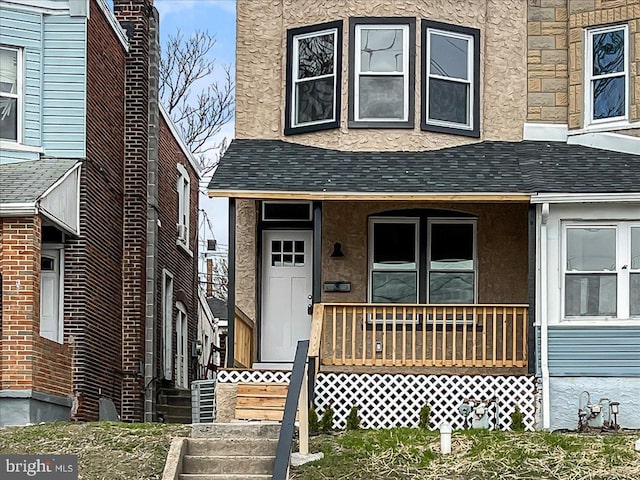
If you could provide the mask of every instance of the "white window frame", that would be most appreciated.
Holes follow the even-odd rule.
[[[173,375],[173,301],[174,279],[173,275],[167,270],[163,268],[162,275],[162,328],[163,374],[165,379],[171,380]]]
[[[427,222],[427,256],[426,275],[425,279],[427,287],[427,303],[430,303],[430,278],[432,271],[437,272],[441,272],[444,270],[431,268],[432,248],[432,226],[435,224],[468,224],[472,225],[473,233],[473,251],[472,253],[473,269],[451,269],[445,271],[452,273],[473,273],[473,299],[472,304],[477,303],[478,295],[478,266],[477,243],[477,219],[473,218],[456,218],[438,217],[436,218],[429,218]]]
[[[354,38],[355,45],[354,52],[354,111],[354,122],[392,122],[405,123],[409,121],[409,105],[410,101],[409,82],[410,56],[411,52],[409,42],[410,28],[408,24],[367,23],[355,25]],[[397,77],[402,76],[404,89],[403,102],[403,118],[365,118],[360,116],[359,103],[360,78],[364,76],[378,77],[385,76]],[[403,34],[403,70],[391,72],[365,72],[361,71],[361,32],[366,29],[387,30],[402,30]]]
[[[21,144],[23,141],[23,123],[24,83],[23,50],[22,48],[1,44],[0,46],[0,50],[6,50],[16,52],[17,56],[16,67],[17,93],[4,93],[0,92],[0,97],[11,98],[16,99],[16,140],[6,139],[0,139],[1,142],[6,142],[12,144]]]
[[[338,92],[337,78],[338,60],[337,48],[338,36],[338,28],[331,28],[318,31],[295,35],[293,39],[292,72],[291,93],[291,128],[295,128],[318,125],[335,122],[337,118]],[[332,118],[307,122],[298,122],[298,116],[296,88],[298,84],[323,79],[333,77],[333,89],[334,93],[333,100],[333,114]],[[326,35],[329,34],[333,35],[333,73],[301,79],[298,77],[299,71],[299,41],[305,39]]]
[[[177,182],[178,204],[177,235],[177,244],[189,250],[190,238],[190,233],[189,229],[190,223],[190,184],[191,182],[189,174],[186,168],[181,164],[177,164],[177,169],[179,173]]]
[[[562,226],[561,251],[560,259],[561,285],[560,299],[562,320],[577,323],[585,321],[590,324],[600,324],[605,325],[617,320],[640,320],[637,316],[630,316],[630,273],[639,273],[640,269],[631,270],[631,228],[640,228],[640,221],[622,221],[602,222],[592,221],[588,222],[570,221],[563,221]],[[603,315],[597,316],[567,316],[566,311],[566,277],[572,273],[567,270],[567,232],[572,229],[581,229],[597,228],[606,229],[614,229],[616,233],[615,239],[616,261],[615,269],[607,272],[616,275],[616,290],[617,294],[616,305],[617,316],[607,316]],[[602,271],[579,271],[584,274],[606,272]]]
[[[425,123],[429,125],[434,125],[470,131],[474,130],[474,95],[475,75],[479,74],[474,69],[474,54],[475,50],[474,37],[471,35],[434,28],[428,27],[426,32],[428,49],[423,57],[426,70],[426,88],[425,86],[426,97],[422,100],[425,104],[426,117]],[[430,118],[429,101],[431,78],[447,81],[466,84],[469,92],[467,106],[467,123],[464,124]],[[444,76],[431,72],[431,36],[435,34],[440,36],[466,40],[468,44],[467,55],[467,65],[468,79]]]
[[[176,309],[177,313],[175,326],[176,330],[176,363],[175,361],[176,377],[175,382],[177,387],[188,388],[188,364],[189,360],[188,355],[188,315],[186,307],[182,302],[178,301],[176,304]],[[181,337],[183,341],[180,342]]]
[[[585,119],[585,126],[595,126],[617,122],[625,124],[628,122],[629,110],[629,85],[630,81],[629,74],[629,29],[627,24],[588,29],[585,32],[585,57],[584,61],[585,81],[584,95]],[[593,39],[594,35],[615,31],[623,29],[624,45],[624,71],[620,72],[595,76],[592,74],[593,70]],[[625,114],[621,116],[598,119],[593,119],[593,84],[595,80],[612,77],[624,77],[625,86],[624,91],[625,98],[624,103]]]
[[[420,219],[416,217],[369,217],[369,224],[368,269],[368,302],[373,303],[373,273],[396,270],[401,270],[407,272],[416,272],[416,303],[418,302],[420,290],[420,253],[419,249],[420,229]],[[391,264],[389,268],[380,268],[374,269],[374,225],[383,223],[392,224],[410,224],[414,225],[415,245],[414,260],[415,258],[415,269],[399,269]]]
[[[61,344],[64,342],[64,250],[63,245],[53,244],[44,244],[41,253],[41,257],[51,258],[57,266],[57,273],[54,269],[54,273],[58,276],[58,291],[57,312],[55,320],[56,325],[51,325],[53,332],[53,336],[49,336],[44,333],[42,319],[42,294],[44,290],[42,286],[42,270],[40,281],[40,336]]]

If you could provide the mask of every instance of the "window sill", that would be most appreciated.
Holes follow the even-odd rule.
[[[559,323],[555,324],[556,326],[571,327],[602,327],[629,326],[638,326],[640,323],[640,317],[633,317],[624,319],[612,317],[570,317],[561,319]],[[550,323],[549,326],[555,326],[551,323]]]
[[[38,153],[44,153],[44,149],[41,147],[31,146],[16,142],[13,142],[4,140],[0,140],[0,150],[7,151],[16,151]]]
[[[567,134],[570,137],[575,135],[579,135],[587,133],[609,132],[613,131],[635,129],[640,129],[640,122],[636,122],[632,123],[625,120],[626,121],[619,121],[604,123],[598,123],[589,125],[581,129],[573,129],[568,131]]]
[[[177,239],[176,241],[176,245],[182,249],[185,252],[192,258],[193,258],[193,253],[188,246],[189,245],[186,245],[184,241],[180,239]]]
[[[348,124],[348,128],[353,129],[359,129],[363,128],[370,129],[380,128],[385,129],[414,129],[414,123],[412,120],[408,121],[378,121],[362,120],[364,121],[349,120]]]
[[[429,131],[439,133],[450,134],[475,138],[479,138],[480,134],[479,129],[470,129],[458,128],[422,122],[421,125],[421,131]]]
[[[329,122],[313,124],[314,125],[303,125],[292,127],[285,127],[284,132],[285,135],[291,135],[300,134],[339,128],[339,121],[335,120]]]

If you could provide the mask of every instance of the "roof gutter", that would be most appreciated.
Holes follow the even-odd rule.
[[[539,193],[531,196],[531,204],[560,203],[591,203],[620,202],[640,202],[640,191],[636,192],[610,193]]]
[[[498,192],[466,193],[434,193],[412,192],[326,192],[290,191],[246,190],[209,190],[209,197],[228,197],[232,198],[290,200],[336,200],[359,201],[397,201],[401,200],[412,201],[473,202],[520,202],[529,203],[532,195],[524,193],[502,193]]]
[[[37,215],[39,212],[37,202],[31,202],[27,203],[0,203],[0,217],[13,217],[30,216]]]

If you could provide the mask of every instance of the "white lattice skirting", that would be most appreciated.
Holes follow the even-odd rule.
[[[490,429],[509,430],[514,409],[517,405],[524,416],[525,428],[533,431],[535,424],[535,378],[530,376],[512,376],[379,374],[319,373],[315,387],[315,408],[319,417],[330,404],[334,411],[334,429],[345,429],[347,415],[353,406],[357,406],[362,428],[418,427],[420,410],[426,402],[431,408],[431,428],[438,428],[442,422],[447,422],[455,429],[465,429],[465,419],[457,410],[465,399],[485,400],[494,399],[489,409]],[[218,382],[225,383],[248,382],[288,382],[291,372],[263,371],[222,371],[218,372]]]

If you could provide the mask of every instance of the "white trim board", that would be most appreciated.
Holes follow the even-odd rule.
[[[541,193],[531,196],[531,204],[541,204],[548,203],[552,204],[561,203],[609,203],[632,202],[640,202],[640,191],[636,192],[614,193]]]

